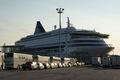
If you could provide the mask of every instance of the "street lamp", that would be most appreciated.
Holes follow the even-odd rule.
[[[56,8],[57,12],[59,15],[59,54],[61,54],[61,13],[63,13],[64,9],[62,8]]]

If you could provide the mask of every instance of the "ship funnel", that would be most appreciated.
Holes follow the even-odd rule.
[[[37,21],[36,28],[34,34],[35,35],[40,33],[44,33],[45,31],[45,30],[40,22],[41,21]]]

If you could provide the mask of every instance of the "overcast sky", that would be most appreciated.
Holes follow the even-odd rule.
[[[8,45],[13,45],[15,41],[19,40],[20,38],[34,33],[35,25],[36,25],[36,21],[41,21],[41,22],[46,30],[46,31],[50,31],[53,30],[53,26],[56,25],[58,25],[58,15],[56,9],[56,8],[60,8],[60,7],[65,9],[63,14],[62,15],[62,27],[66,27],[66,23],[67,21],[66,17],[70,17],[70,20],[74,27],[78,29],[86,29],[91,30],[95,29],[98,32],[109,34],[110,34],[110,38],[107,41],[108,44],[113,44],[114,48],[115,46],[114,54],[119,54],[120,46],[120,0],[0,0],[0,45],[4,45],[2,44],[5,43]]]

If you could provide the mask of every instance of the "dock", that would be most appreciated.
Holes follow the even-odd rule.
[[[120,70],[119,69],[115,70],[117,69],[107,69],[99,67],[94,67],[96,68],[90,67],[73,67],[69,68],[63,68],[55,69],[41,70],[37,71],[39,70],[27,71],[20,71],[16,70],[6,71],[0,71],[0,80],[22,80],[20,79],[25,80],[118,80],[120,79],[119,72],[120,74]]]

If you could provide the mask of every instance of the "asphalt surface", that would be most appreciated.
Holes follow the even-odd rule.
[[[91,67],[73,67],[69,68],[61,68],[55,69],[41,70],[25,71],[12,70],[8,70],[0,71],[0,80],[120,80],[120,69],[107,69],[99,67],[93,67],[95,68]]]

